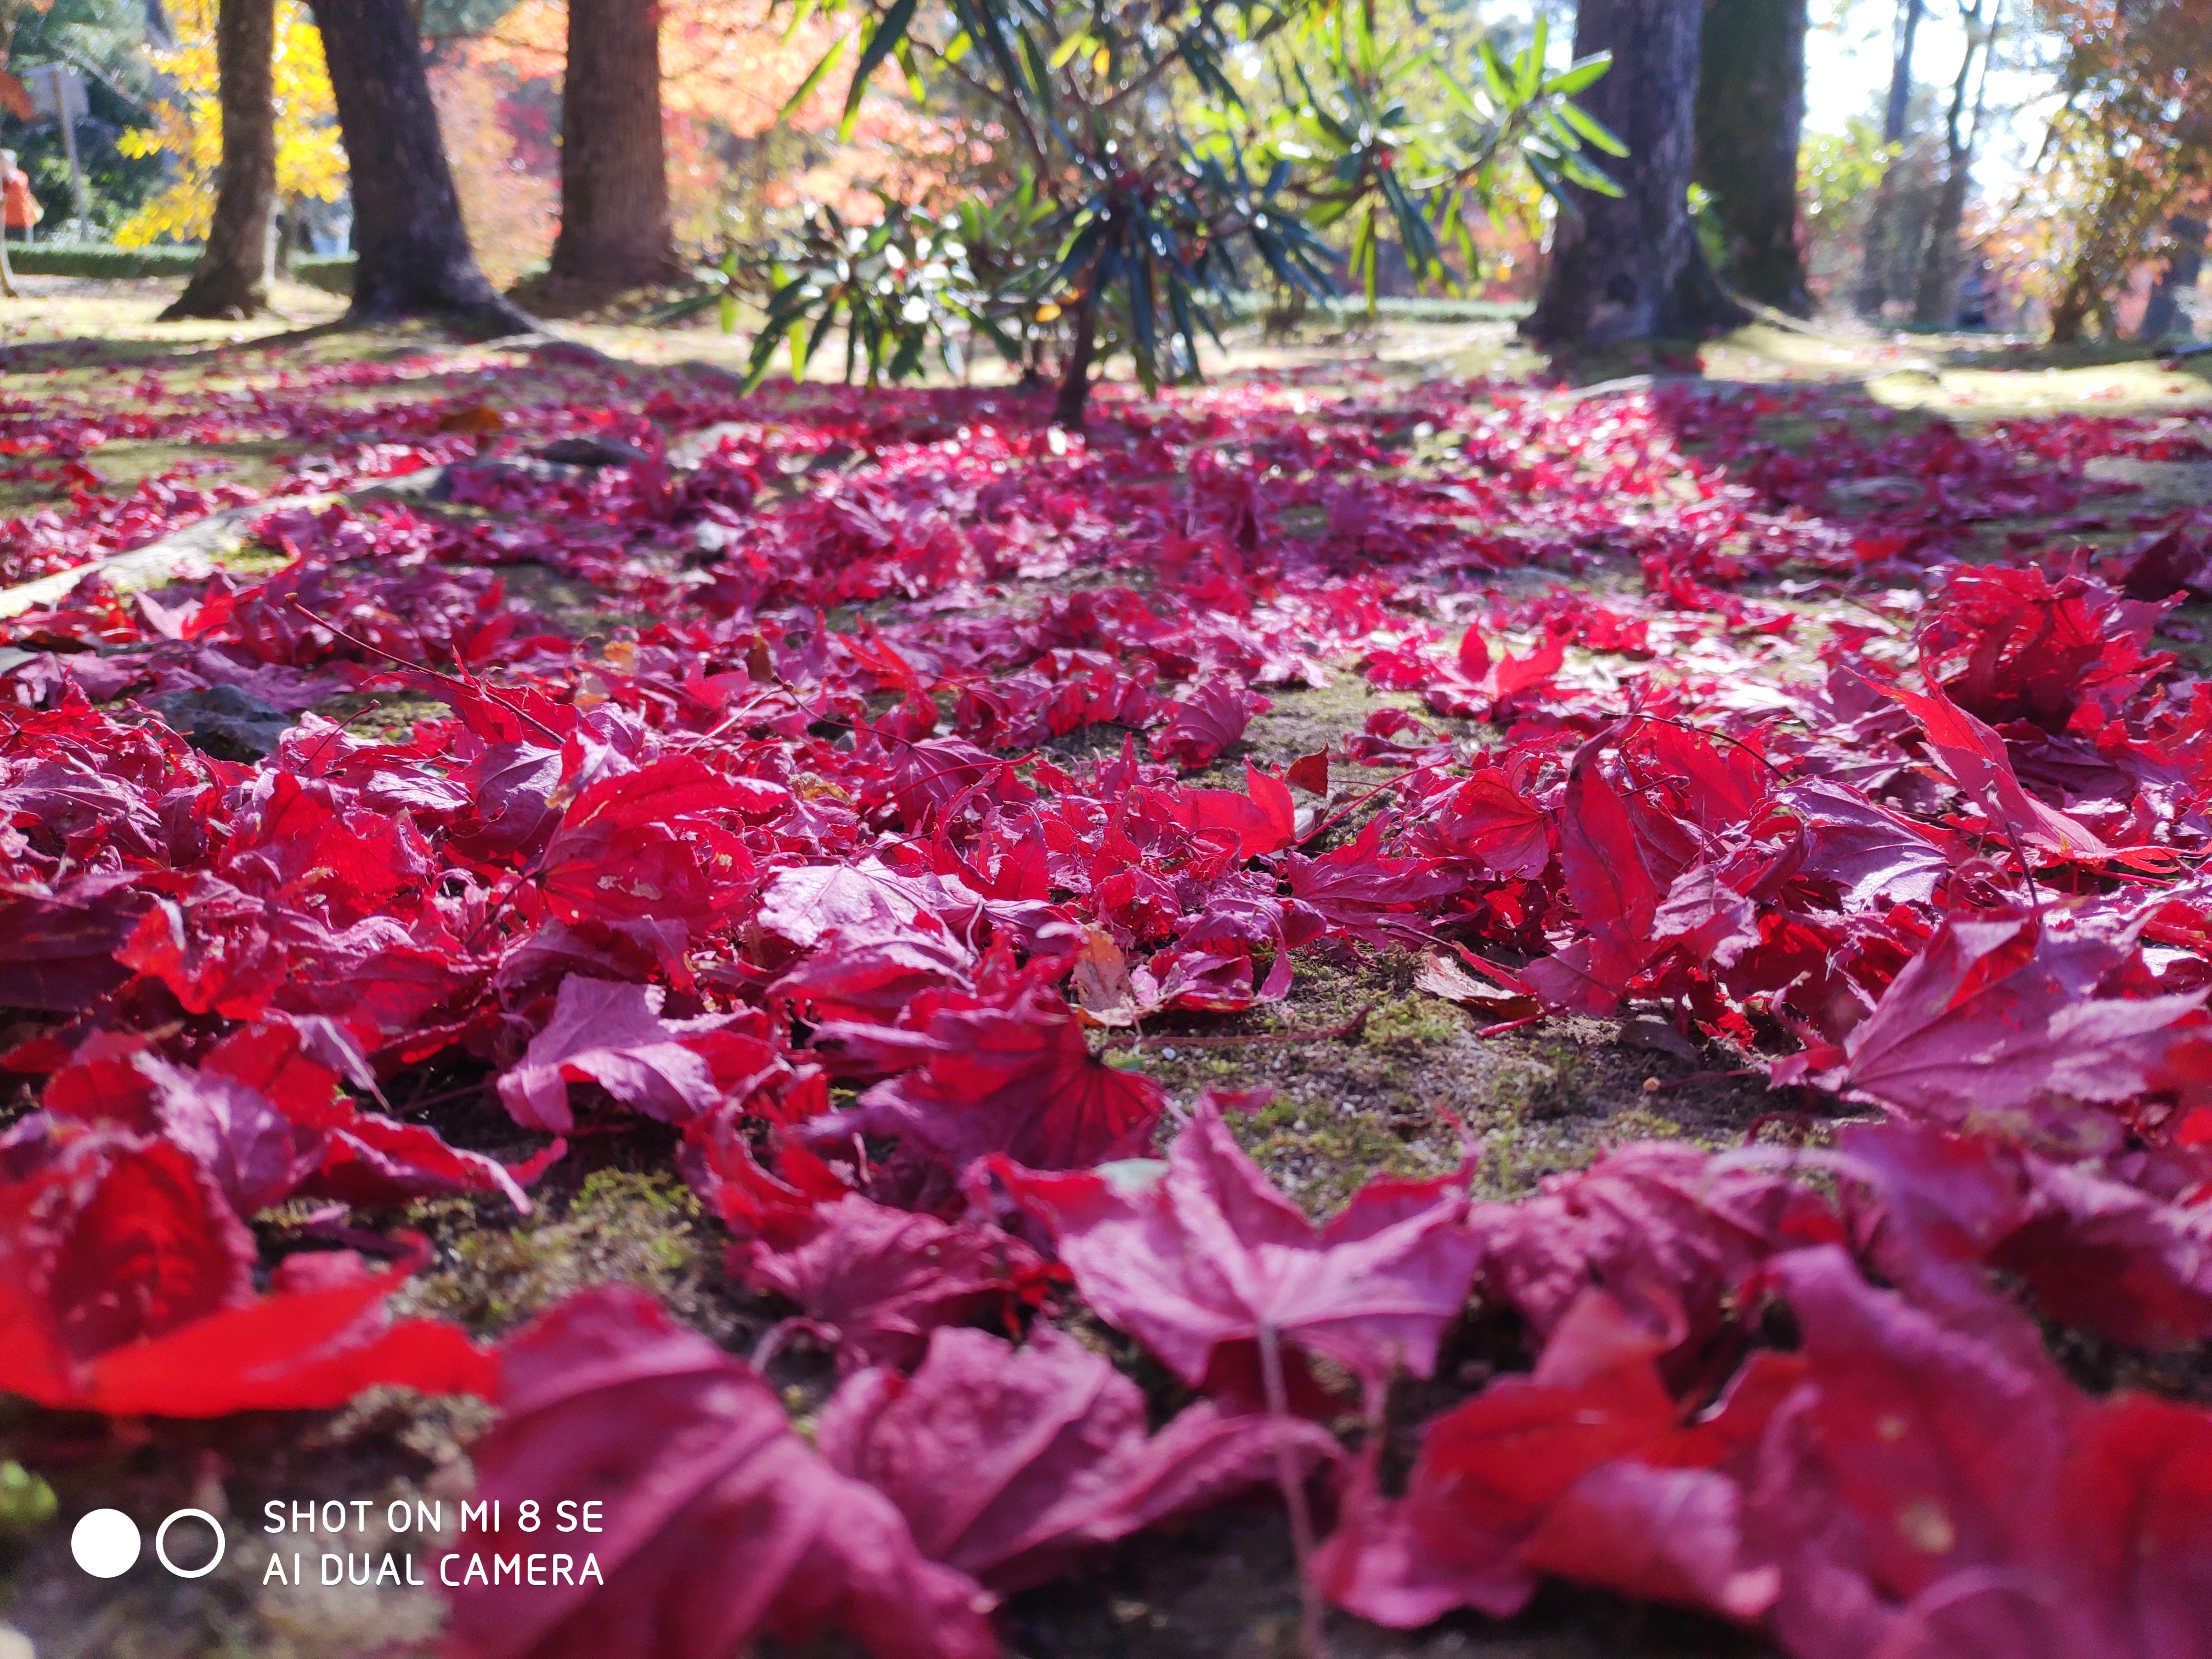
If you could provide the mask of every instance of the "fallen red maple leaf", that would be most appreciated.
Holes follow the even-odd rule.
[[[816,1030],[814,1041],[898,1073],[864,1094],[858,1108],[817,1120],[807,1131],[818,1146],[848,1142],[854,1134],[897,1136],[902,1163],[955,1176],[976,1158],[1000,1152],[1039,1169],[1079,1169],[1132,1153],[1146,1145],[1165,1103],[1160,1085],[1139,1073],[1118,1070],[1091,1056],[1081,1023],[1036,966],[1016,970],[1002,948],[995,946],[978,975],[977,990],[933,993],[916,1000],[898,1030],[849,1022],[831,1022]]]
[[[66,1134],[42,1150],[33,1171],[0,1188],[0,1388],[53,1407],[125,1416],[216,1417],[246,1411],[336,1407],[378,1383],[496,1397],[494,1367],[457,1328],[427,1321],[388,1321],[380,1308],[406,1273],[370,1273],[351,1252],[291,1256],[277,1268],[266,1297],[253,1291],[253,1242],[196,1162],[174,1145],[109,1129]]]
[[[1808,1080],[1914,1115],[1954,1125],[1971,1121],[2008,1126],[2014,1133],[2081,1144],[2111,1139],[2118,1127],[2061,1113],[2072,1103],[2118,1103],[2160,1085],[2185,1052],[2212,1037],[2203,1009],[2205,992],[2139,997],[2109,994],[2105,982],[2136,952],[2130,929],[2119,915],[2089,911],[1948,922],[1896,976],[1872,1012],[1836,1046],[1821,1047],[1775,1063],[1776,1082]]]
[[[674,1023],[659,1018],[664,989],[571,975],[562,980],[550,1019],[532,1040],[521,1061],[498,1080],[501,1099],[519,1122],[534,1127],[566,1131],[574,1126],[567,1093],[570,1082],[596,1082],[617,1099],[665,1121],[682,1122],[706,1113],[734,1085],[757,1079],[779,1063],[767,1043],[731,1030],[732,1017],[714,1015]]]
[[[1294,1419],[1224,1413],[1207,1401],[1188,1407],[1148,1437],[1143,1395],[1107,1360],[1048,1327],[1040,1326],[1021,1348],[980,1331],[943,1329],[931,1339],[927,1358],[910,1379],[882,1369],[850,1376],[821,1415],[816,1440],[830,1466],[886,1493],[905,1515],[924,1553],[1004,1592],[1054,1577],[1085,1550],[1275,1480],[1285,1454],[1302,1475],[1339,1455],[1335,1440],[1318,1425]]]
[[[922,1559],[899,1511],[879,1493],[827,1468],[793,1429],[777,1395],[747,1367],[673,1322],[641,1291],[605,1286],[574,1296],[507,1341],[499,1354],[506,1408],[502,1422],[473,1448],[478,1499],[499,1503],[500,1526],[467,1536],[439,1560],[441,1582],[461,1585],[449,1597],[449,1650],[459,1659],[587,1659],[648,1652],[657,1659],[725,1659],[760,1636],[799,1642],[827,1627],[846,1631],[881,1659],[994,1659],[1000,1650],[981,1613],[988,1600],[968,1577]],[[527,1528],[523,1503],[548,1504],[556,1492],[574,1504],[598,1503],[605,1529],[570,1540],[572,1582],[546,1585],[491,1578],[488,1562],[556,1541]]]
[[[1506,1618],[1527,1606],[1541,1571],[1751,1620],[1775,1597],[1778,1576],[1757,1564],[1743,1534],[1737,1486],[1716,1467],[1746,1462],[1801,1368],[1786,1358],[1760,1355],[1709,1417],[1692,1421],[1664,1385],[1656,1362],[1666,1344],[1601,1291],[1587,1291],[1558,1324],[1533,1375],[1508,1377],[1429,1422],[1403,1498],[1383,1498],[1369,1468],[1354,1474],[1343,1520],[1315,1562],[1324,1593],[1348,1610],[1396,1628],[1425,1624],[1459,1606]]]
[[[2084,1164],[2057,1162],[1982,1135],[1954,1134],[1931,1124],[1895,1121],[1847,1127],[1837,1138],[1844,1167],[1869,1182],[1877,1200],[1859,1224],[1870,1236],[1865,1247],[1888,1279],[1966,1329],[1978,1327],[1977,1304],[1996,1301],[2007,1316],[2011,1307],[1988,1282],[1984,1267],[2019,1274],[2048,1317],[2100,1332],[2129,1347],[2152,1352],[2178,1351],[2212,1336],[2212,1205],[2170,1203]]]
[[[2147,847],[2115,848],[2107,844],[2081,823],[2028,793],[2020,782],[2002,736],[1951,701],[1941,684],[1931,678],[1924,696],[1892,686],[1885,690],[1918,720],[1940,764],[2002,835],[2014,835],[2057,863],[2119,861],[2148,871],[2163,872],[2175,868],[2175,859],[2168,849]]]
[[[1772,1626],[1790,1651],[1809,1659],[1855,1659],[1871,1652],[2048,1656],[2050,1659],[2185,1659],[2212,1644],[2212,1421],[2202,1412],[2128,1395],[2095,1403],[2075,1393],[2038,1352],[2019,1360],[1952,1331],[1897,1297],[1868,1286],[1838,1250],[1820,1249],[1778,1263],[1778,1285],[1804,1328],[1807,1384],[1778,1413],[1748,1510],[1754,1537],[1783,1573]]]
[[[1174,761],[1187,770],[1202,770],[1241,738],[1252,717],[1272,708],[1269,699],[1220,679],[1210,679],[1194,689],[1180,702],[1173,705],[1175,712],[1166,726],[1153,735],[1151,746],[1155,757]]]
[[[1203,1097],[1164,1164],[1122,1164],[1098,1172],[1042,1174],[1000,1154],[989,1164],[1018,1205],[1046,1224],[1086,1301],[1109,1321],[1130,1332],[1188,1385],[1252,1378],[1278,1341],[1343,1364],[1375,1396],[1398,1367],[1426,1376],[1443,1328],[1462,1308],[1483,1246],[1479,1235],[1463,1227],[1464,1180],[1453,1176],[1426,1182],[1370,1181],[1325,1227],[1317,1228],[1268,1182],[1231,1136],[1217,1097]]]
[[[841,1364],[848,1369],[872,1364],[912,1365],[921,1359],[932,1329],[968,1319],[992,1296],[1012,1292],[1043,1267],[1030,1247],[994,1225],[946,1223],[929,1215],[892,1209],[848,1193],[813,1210],[803,1237],[787,1218],[776,1228],[781,1237],[744,1240],[731,1248],[730,1271],[755,1289],[775,1291],[798,1305],[810,1323],[836,1346]]]
[[[1717,1331],[1741,1281],[1773,1254],[1843,1237],[1841,1218],[1815,1192],[1783,1170],[1722,1164],[1699,1149],[1678,1143],[1640,1142],[1609,1152],[1585,1170],[1547,1177],[1531,1199],[1478,1205],[1469,1223],[1486,1241],[1480,1287],[1486,1298],[1510,1306],[1527,1320],[1538,1339],[1547,1338],[1587,1291],[1600,1285],[1666,1348],[1696,1352]]]

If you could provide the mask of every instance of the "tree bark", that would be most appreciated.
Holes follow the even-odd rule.
[[[1860,280],[1854,295],[1854,307],[1862,316],[1878,317],[1887,296],[1888,244],[1900,157],[1892,157],[1884,168],[1863,235],[1863,262]],[[1911,85],[1911,64],[1917,28],[1923,9],[1923,0],[1899,0],[1892,80],[1885,114],[1883,138],[1886,146],[1900,146],[1905,138]]]
[[[2179,304],[2179,295],[2196,288],[2200,278],[2209,230],[2205,219],[2187,214],[2175,214],[2168,222],[2173,246],[2148,301],[2138,332],[2138,339],[2154,343],[2166,338],[2183,321]]]
[[[671,227],[662,125],[659,0],[568,0],[561,143],[562,220],[549,270],[555,283],[609,293],[674,279],[681,275]]]
[[[1096,297],[1097,274],[1095,264],[1085,278],[1086,286],[1073,318],[1071,350],[1064,367],[1055,403],[1054,424],[1066,428],[1078,428],[1084,423],[1091,382],[1090,375],[1095,356],[1097,319]]]
[[[1794,314],[1807,317],[1812,310],[1798,240],[1798,155],[1803,114],[1808,0],[1705,0],[1696,114],[1695,179],[1711,194],[1726,239],[1723,276],[1741,293]]]
[[[182,294],[161,314],[162,319],[250,317],[267,307],[270,218],[275,201],[276,145],[273,99],[274,0],[221,0],[216,23],[216,51],[222,150],[216,206],[206,246]]]
[[[1558,214],[1547,284],[1524,331],[1539,342],[1597,347],[1636,338],[1692,337],[1749,320],[1748,313],[1720,288],[1697,240],[1686,200],[1692,167],[1703,0],[1583,0],[1577,9],[1574,47],[1577,57],[1609,50],[1617,66],[1577,100],[1627,144],[1626,159],[1603,158],[1624,193],[1616,198],[1569,186],[1570,204]]]
[[[482,273],[470,246],[441,140],[415,25],[405,0],[310,0],[323,40],[349,163],[356,256],[350,319],[365,322],[423,313],[442,314],[466,332],[485,337],[532,331],[538,325],[530,315],[499,295]]]
[[[1956,325],[1963,256],[1960,236],[1985,104],[1989,74],[2002,0],[1996,0],[1984,23],[1982,0],[1978,0],[1966,15],[1966,43],[1945,125],[1946,169],[1916,286],[1914,321],[1921,326],[1949,329]],[[1969,125],[1966,102],[1969,86],[1973,84],[1976,48],[1981,52],[1980,76],[1974,94]]]

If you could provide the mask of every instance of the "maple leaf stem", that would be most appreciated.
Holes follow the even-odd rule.
[[[2028,887],[2033,912],[2039,925],[2043,915],[2043,902],[2039,886],[2034,876],[2033,867],[2019,833],[2018,826],[2008,819],[2005,823],[2005,830],[2014,854],[2019,860],[2021,873]]]
[[[1477,1037],[1486,1038],[1499,1036],[1542,1021],[1549,1017],[1547,1013],[1540,1012],[1513,1019],[1480,1028],[1476,1033]]]
[[[1327,1659],[1322,1608],[1310,1565],[1316,1546],[1311,1513],[1290,1438],[1283,1431],[1288,1420],[1287,1391],[1278,1333],[1270,1322],[1261,1322],[1256,1330],[1269,1414],[1274,1426],[1274,1450],[1278,1482],[1288,1514],[1299,1579],[1301,1650],[1304,1659]]]

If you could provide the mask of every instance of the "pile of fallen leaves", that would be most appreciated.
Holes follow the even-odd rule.
[[[1838,392],[1667,388],[1568,402],[1486,384],[1316,390],[1268,380],[1103,408],[1084,436],[1010,391],[726,397],[572,367],[562,395],[524,406],[333,404],[331,384],[200,401],[144,381],[136,434],[299,443],[253,532],[287,562],[258,578],[206,567],[153,592],[84,580],[5,624],[0,696],[0,997],[22,1105],[0,1142],[0,1388],[52,1408],[173,1418],[340,1404],[371,1383],[483,1394],[502,1416],[473,1452],[480,1497],[604,1499],[603,1584],[465,1589],[450,1609],[459,1656],[696,1655],[836,1626],[883,1656],[994,1655],[1000,1599],[1082,1570],[1122,1539],[1255,1494],[1287,1508],[1309,1599],[1393,1627],[1520,1610],[1549,1577],[1758,1626],[1791,1655],[2178,1659],[2212,1650],[2212,1417],[2153,1393],[2089,1393],[2056,1358],[2055,1332],[2166,1356],[2212,1338],[2211,690],[2153,644],[2164,613],[2212,584],[2204,514],[2139,512],[2085,459],[2202,456],[2207,423],[2069,417],[1867,437],[1868,408]],[[1474,1200],[1471,1176],[1370,1182],[1320,1225],[1270,1184],[1231,1132],[1249,1095],[1173,1101],[1102,1036],[1281,1001],[1306,963],[1389,949],[1493,1030],[1637,1006],[1771,1077],[1784,1133],[1719,1153],[1659,1141],[1620,1146],[1517,1203]],[[427,1245],[392,1242],[386,1272],[296,1229],[281,1261],[246,1224],[298,1200],[328,1223],[433,1194],[528,1193],[574,1137],[627,1134],[640,1118],[673,1127],[676,1168],[729,1232],[731,1273],[787,1312],[767,1342],[833,1354],[839,1382],[801,1428],[763,1376],[629,1288],[587,1290],[497,1345],[384,1305]],[[3,538],[15,578],[71,567],[248,495],[159,480],[121,502],[94,489],[98,431],[35,399],[8,410],[5,450],[76,493]],[[1401,697],[1283,773],[1221,770],[1269,693],[1352,673]],[[1472,1309],[1519,1331],[1525,1364],[1410,1425],[1395,1403]],[[450,1141],[400,1084],[434,1073],[543,1140],[517,1164]],[[637,623],[586,641],[511,596],[501,570],[528,562],[588,584]],[[385,741],[311,711],[364,692],[443,705]],[[1104,1325],[1177,1384],[1165,1409],[1085,1334]],[[435,465],[422,501],[330,494]],[[1787,452],[1758,436],[1780,414],[1820,434]],[[1992,520],[2057,519],[1993,553]]]

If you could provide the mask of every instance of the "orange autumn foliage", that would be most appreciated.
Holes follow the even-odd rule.
[[[879,216],[872,184],[908,198],[934,177],[932,161],[950,147],[939,123],[911,109],[895,76],[883,75],[848,142],[834,142],[849,78],[832,71],[778,131],[779,113],[845,24],[814,18],[788,34],[765,0],[664,0],[662,28],[663,106],[672,206],[679,237],[697,243],[714,238],[720,212],[736,198],[754,198],[761,208],[788,208],[802,199],[827,201],[850,217],[870,222]],[[504,80],[511,89],[541,82],[557,89],[565,61],[566,15],[562,0],[523,0],[467,52],[472,71]]]

